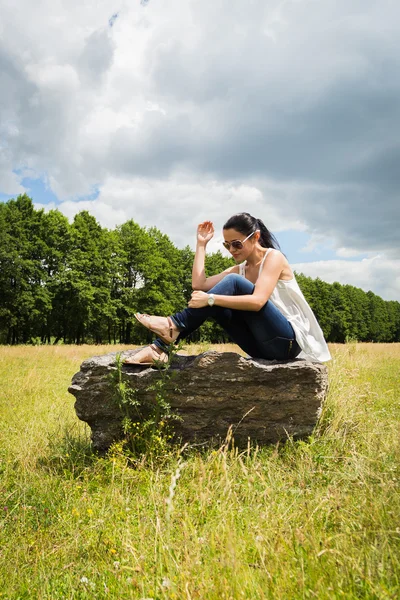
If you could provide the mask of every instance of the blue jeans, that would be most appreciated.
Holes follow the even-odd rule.
[[[186,308],[170,317],[180,330],[179,339],[185,338],[202,324],[207,318],[214,318],[222,327],[233,341],[245,352],[253,358],[262,358],[270,360],[286,360],[294,358],[302,351],[295,338],[295,334],[291,324],[269,300],[259,311],[251,311],[230,309],[214,305],[201,308]],[[207,292],[222,295],[252,295],[255,285],[240,275],[234,274],[229,274]],[[169,348],[158,338],[154,343],[164,350]]]

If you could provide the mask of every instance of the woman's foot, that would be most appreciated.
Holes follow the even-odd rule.
[[[135,318],[145,327],[154,333],[166,343],[171,344],[176,341],[180,332],[179,330],[170,317],[153,316],[139,313],[135,313]]]
[[[141,365],[147,365],[151,366],[159,362],[166,364],[168,361],[168,357],[166,353],[162,351],[159,347],[154,344],[152,344],[143,348],[134,354],[131,358],[127,358],[124,362],[124,364]]]

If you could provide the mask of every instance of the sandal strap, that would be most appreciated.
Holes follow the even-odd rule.
[[[168,315],[167,319],[169,332],[169,339],[166,339],[163,337],[152,328],[150,323],[145,324],[140,317],[144,317],[151,318],[151,315],[144,313],[136,313],[135,318],[145,327],[150,331],[158,335],[163,342],[168,345],[173,343],[174,328],[175,326],[172,320]]]
[[[172,321],[171,317],[168,316],[167,318],[169,326],[169,332],[171,340],[172,340],[173,336],[173,333],[174,325]]]
[[[160,361],[167,365],[168,362],[168,354],[166,353],[160,348],[155,344],[150,344],[150,348],[155,351],[160,355]],[[164,353],[165,357],[161,357]]]
[[[164,350],[163,350],[160,348],[155,344],[150,344],[150,348],[157,352],[157,353],[161,355],[161,354],[165,353]]]

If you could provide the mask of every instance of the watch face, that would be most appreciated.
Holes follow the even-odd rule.
[[[215,301],[214,297],[212,296],[211,295],[208,299],[208,304],[211,306],[213,306]]]

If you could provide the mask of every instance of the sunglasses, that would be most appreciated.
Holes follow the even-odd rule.
[[[242,241],[238,240],[234,240],[230,242],[226,241],[223,242],[223,246],[229,251],[231,247],[231,245],[233,249],[238,250],[242,249],[245,242],[256,233],[257,230],[253,232]]]

